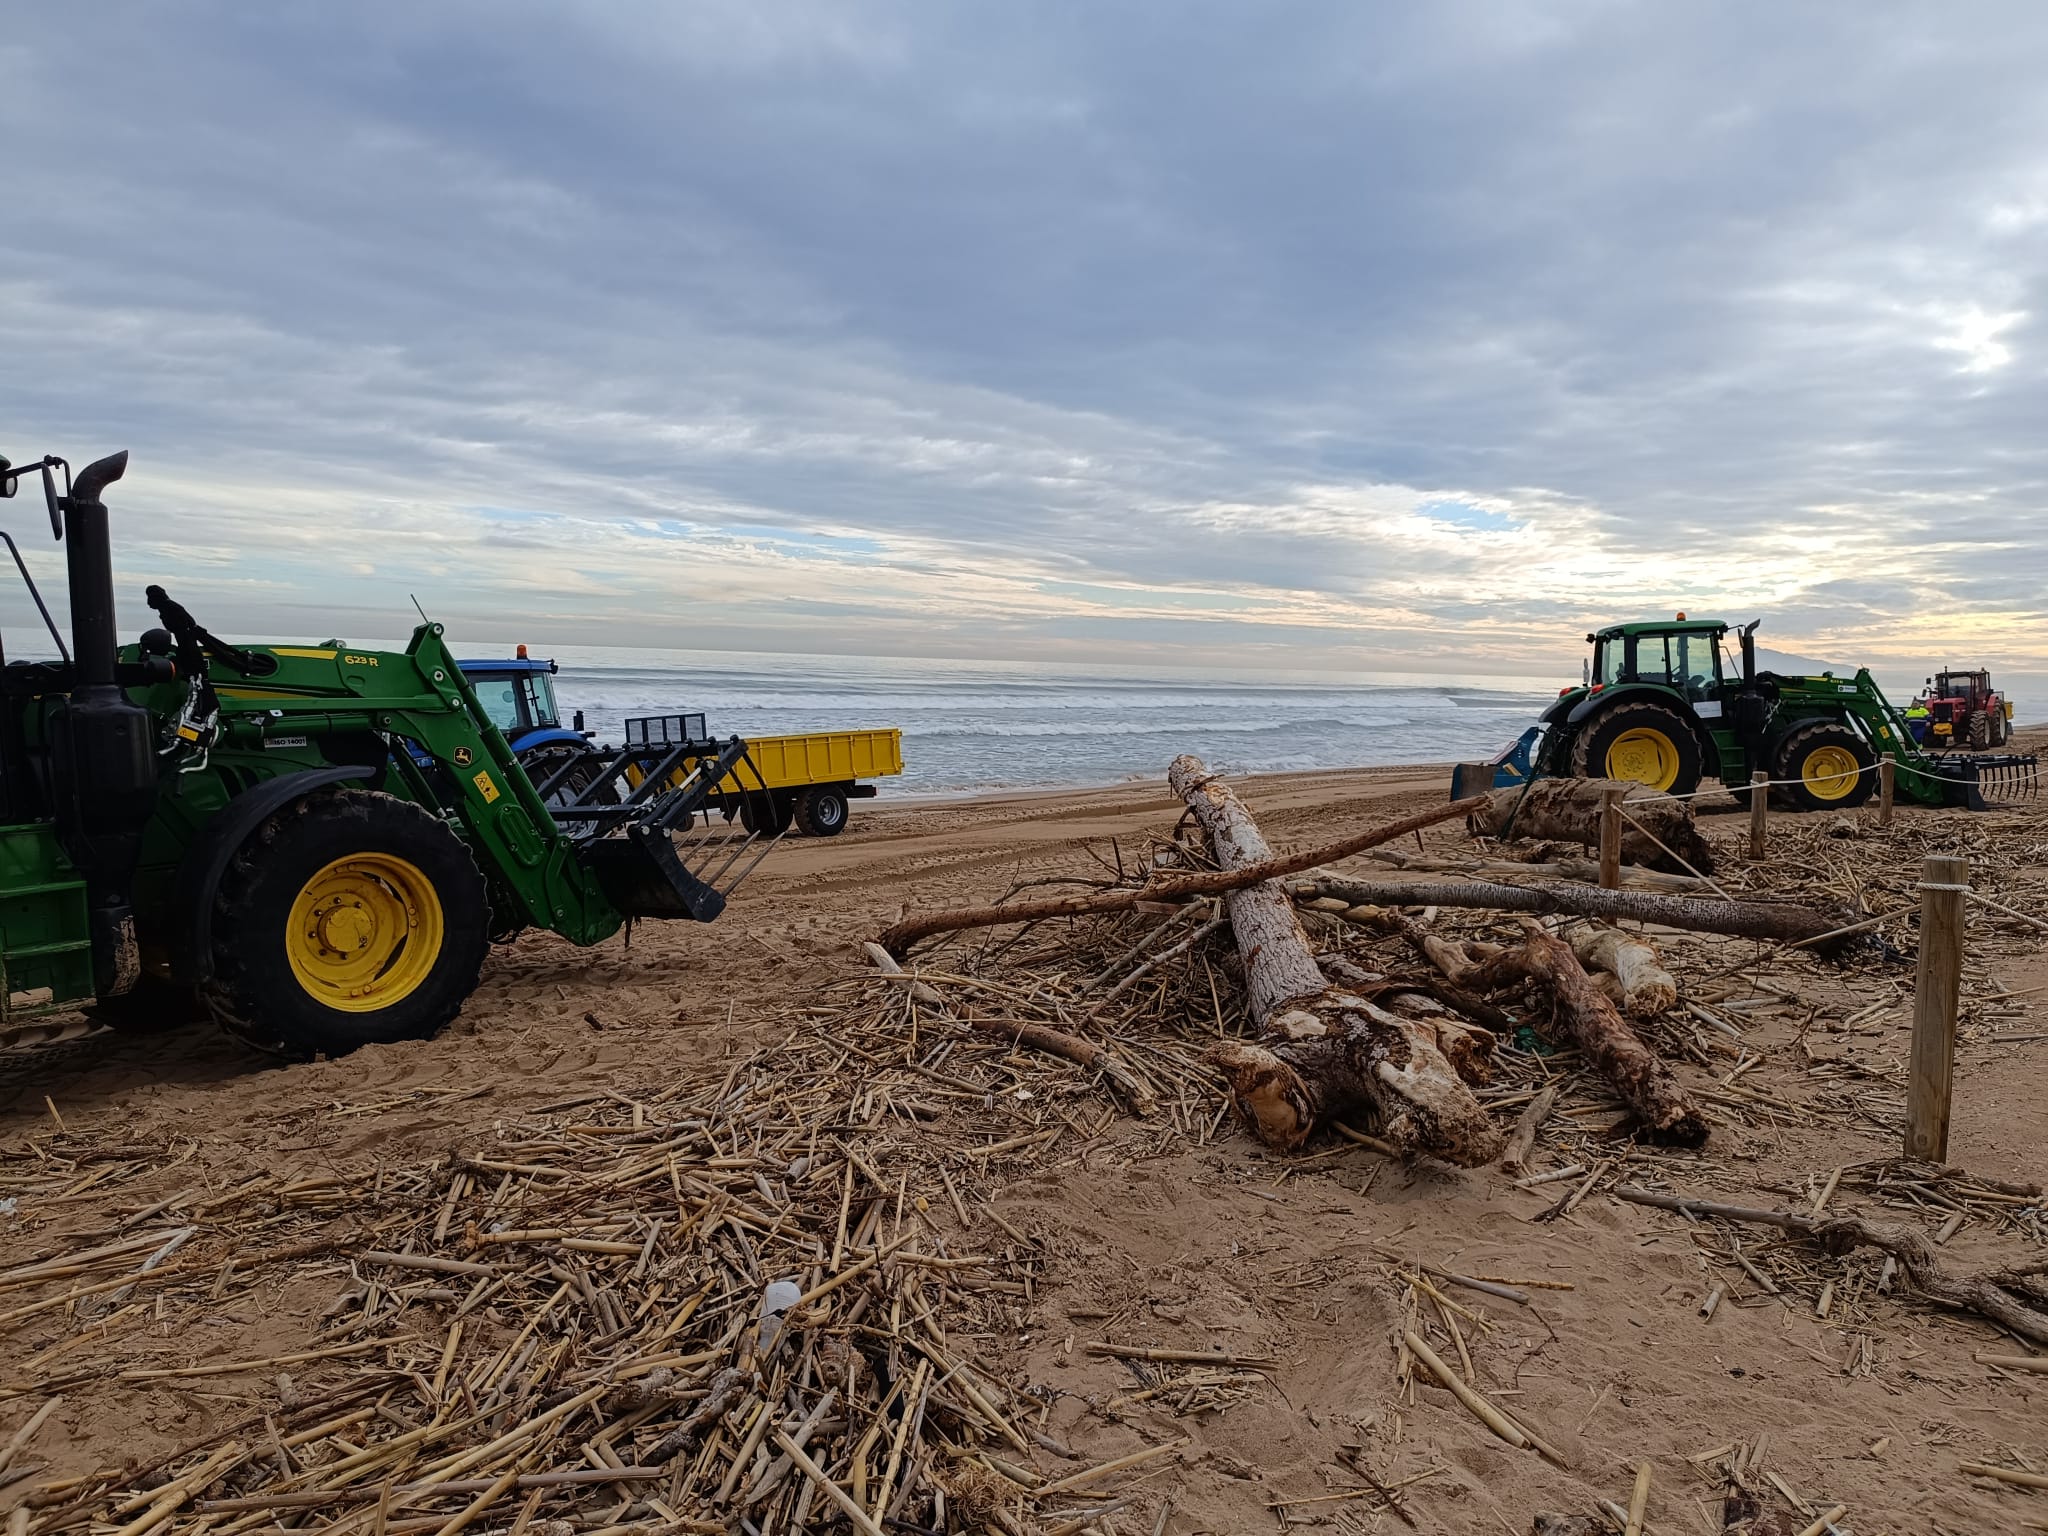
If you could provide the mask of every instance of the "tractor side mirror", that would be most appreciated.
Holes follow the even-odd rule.
[[[63,519],[51,465],[47,460],[41,467],[42,482],[54,539],[62,541],[64,533]]]
[[[18,483],[16,476],[11,473],[11,461],[0,455],[0,499],[8,499],[17,495]]]

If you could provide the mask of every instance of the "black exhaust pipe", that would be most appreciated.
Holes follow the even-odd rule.
[[[118,646],[108,514],[101,493],[126,472],[126,451],[95,461],[76,477],[62,505],[73,631],[73,683],[68,697],[51,705],[48,721],[58,831],[65,848],[86,878],[97,995],[103,998],[128,992],[141,973],[132,909],[133,875],[142,835],[155,807],[156,761],[153,720],[147,708],[131,703],[115,681]]]
[[[75,688],[114,685],[118,644],[108,514],[101,496],[106,486],[123,478],[129,454],[124,450],[91,463],[77,476],[65,501],[65,534],[75,665]]]

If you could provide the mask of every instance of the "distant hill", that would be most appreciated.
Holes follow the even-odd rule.
[[[1771,671],[1787,676],[1810,676],[1832,671],[1840,676],[1853,677],[1856,670],[1855,666],[1779,651],[1759,645],[1757,649],[1757,666],[1760,671]]]

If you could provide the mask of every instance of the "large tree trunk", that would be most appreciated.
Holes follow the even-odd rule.
[[[1624,810],[1639,826],[1623,820],[1622,861],[1678,874],[1712,874],[1713,853],[1695,824],[1690,800],[1663,799],[1638,782],[1568,779],[1540,779],[1527,786],[1493,790],[1470,816],[1469,827],[1477,834],[1498,838],[1576,841],[1591,848],[1599,845],[1601,801],[1604,791],[1613,784],[1625,790]]]
[[[1677,1081],[1668,1065],[1647,1047],[1584,970],[1569,944],[1524,918],[1524,942],[1451,979],[1483,991],[1526,979],[1541,988],[1553,1007],[1553,1032],[1580,1049],[1591,1065],[1605,1077],[1634,1112],[1653,1141],[1688,1147],[1702,1146],[1710,1133],[1707,1121]]]
[[[1283,1149],[1298,1147],[1318,1128],[1369,1106],[1378,1112],[1378,1134],[1404,1151],[1426,1152],[1462,1166],[1479,1166],[1498,1154],[1503,1140],[1446,1055],[1446,1045],[1470,1063],[1485,1056],[1471,1050],[1471,1028],[1445,1019],[1457,1038],[1444,1043],[1430,1019],[1403,1016],[1329,983],[1316,960],[1284,888],[1269,880],[1229,891],[1225,899],[1245,973],[1250,1012],[1265,1036],[1258,1044],[1229,1042],[1210,1055],[1229,1078],[1236,1107],[1264,1142]],[[1169,768],[1169,782],[1205,832],[1217,862],[1226,871],[1260,868],[1272,858],[1260,830],[1235,795],[1194,756],[1181,756]]]
[[[1680,897],[1579,886],[1518,886],[1487,882],[1398,882],[1323,876],[1293,884],[1296,894],[1341,899],[1354,906],[1437,906],[1644,922],[1692,931],[1755,939],[1804,944],[1862,921],[1856,914],[1785,903],[1761,903]],[[1831,945],[1815,944],[1816,952],[1826,953]]]

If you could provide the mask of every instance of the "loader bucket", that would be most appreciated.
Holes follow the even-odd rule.
[[[683,863],[669,831],[646,825],[627,826],[620,835],[584,842],[578,852],[613,905],[627,917],[680,918],[709,922],[719,917],[725,905],[725,896],[713,886],[698,878]]]
[[[1942,754],[1931,759],[1931,774],[1941,781],[1945,804],[1981,812],[2039,794],[2039,755],[2029,754]]]
[[[1534,777],[1534,762],[1538,746],[1545,733],[1544,726],[1538,725],[1527,728],[1522,735],[1485,761],[1454,765],[1450,795],[1453,801],[1485,793],[1494,788],[1524,786]]]

